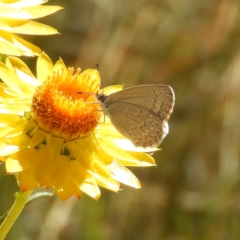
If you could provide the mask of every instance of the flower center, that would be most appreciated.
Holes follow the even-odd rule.
[[[73,68],[69,68],[67,72],[62,71],[54,72],[51,78],[49,77],[37,88],[32,100],[32,106],[33,118],[41,129],[54,135],[63,138],[68,141],[81,137],[84,137],[91,133],[95,128],[100,118],[101,114],[99,110],[99,104],[96,103],[95,92],[99,89],[100,79],[98,71],[96,70],[89,69],[80,74],[81,69],[77,69],[76,75],[73,75]]]

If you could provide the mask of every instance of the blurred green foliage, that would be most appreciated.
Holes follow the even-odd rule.
[[[61,1],[53,0],[48,3],[54,5],[61,5],[66,9],[41,21],[58,28],[61,35],[46,37],[41,36],[32,38],[33,43],[39,45],[55,62],[60,56],[68,66],[87,68],[95,68],[95,63],[99,63],[101,76],[105,86],[124,83],[126,87],[150,83],[164,83],[172,86],[176,95],[176,106],[169,122],[170,132],[161,146],[162,150],[154,154],[158,166],[153,168],[130,168],[142,183],[142,188],[138,190],[123,186],[124,190],[117,194],[102,190],[102,198],[97,202],[85,196],[80,200],[71,199],[63,203],[56,197],[36,200],[27,206],[9,234],[6,240],[46,240],[78,240],[158,240],[217,240],[240,239],[240,183],[239,178],[240,108],[240,25],[239,12],[240,2],[235,0],[137,0],[120,1],[106,0],[79,1],[75,0]],[[14,200],[13,195],[17,187],[13,176],[4,176],[4,166],[0,164],[0,213],[3,214],[11,205]],[[27,60],[34,70],[35,60]]]

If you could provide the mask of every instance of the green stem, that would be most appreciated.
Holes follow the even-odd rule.
[[[9,231],[20,214],[28,200],[30,195],[32,191],[28,191],[24,193],[19,193],[16,197],[16,199],[11,209],[0,227],[0,240],[3,240],[6,236]]]

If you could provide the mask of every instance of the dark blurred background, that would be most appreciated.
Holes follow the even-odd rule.
[[[73,197],[64,203],[56,197],[39,199],[27,205],[6,240],[113,240],[199,240],[230,240],[240,239],[240,161],[239,157],[240,135],[240,26],[239,12],[240,2],[236,0],[132,0],[124,1],[102,0],[49,0],[48,5],[61,5],[66,9],[39,21],[50,25],[58,29],[61,35],[28,37],[34,43],[43,49],[55,63],[61,56],[67,66],[81,67],[83,71],[87,68],[95,68],[95,63],[99,63],[101,76],[105,86],[124,83],[126,87],[142,84],[161,83],[172,86],[176,95],[176,106],[169,122],[170,132],[161,146],[162,150],[154,154],[157,167],[131,169],[141,182],[142,187],[139,191],[122,185],[124,190],[116,194],[102,189],[102,198],[97,202],[84,195],[80,201]],[[4,167],[0,164],[0,214],[4,213],[12,204],[14,200],[13,195],[17,187],[13,176],[4,176]],[[36,59],[27,60],[34,71]]]

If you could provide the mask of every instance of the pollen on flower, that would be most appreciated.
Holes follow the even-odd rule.
[[[68,71],[55,71],[51,77],[50,76],[37,88],[32,100],[32,106],[33,118],[41,129],[58,137],[62,137],[67,141],[73,140],[73,139],[86,136],[94,130],[99,121],[101,114],[99,110],[99,106],[96,102],[94,93],[99,89],[99,81],[96,81],[96,74],[92,74],[91,71],[97,71],[95,70],[87,70],[80,74],[81,69],[77,69],[76,75],[73,75],[74,68],[68,68]]]

